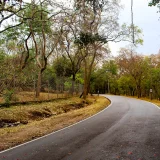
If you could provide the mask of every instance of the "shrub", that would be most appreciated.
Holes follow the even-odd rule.
[[[6,89],[3,93],[3,97],[6,105],[9,106],[10,105],[10,101],[11,101],[13,96],[14,90],[10,90]]]

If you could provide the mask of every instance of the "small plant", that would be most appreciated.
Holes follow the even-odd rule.
[[[12,99],[14,91],[12,90],[10,90],[6,89],[3,93],[3,97],[6,105],[9,106],[10,104],[10,102]]]

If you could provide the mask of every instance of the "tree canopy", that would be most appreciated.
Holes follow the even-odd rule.
[[[149,6],[156,6],[159,2],[160,4],[160,0],[152,0],[149,4]]]

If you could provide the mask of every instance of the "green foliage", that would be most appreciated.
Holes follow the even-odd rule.
[[[91,85],[92,91],[97,92],[99,89],[100,93],[106,93],[110,92],[110,88],[115,94],[115,91],[118,87],[117,81],[118,67],[115,60],[110,60],[108,61],[104,61],[101,68],[100,68],[92,73],[91,80]]]
[[[143,39],[138,39],[134,42],[137,44],[139,44],[143,45]]]
[[[81,47],[86,46],[89,44],[92,44],[99,41],[99,42],[106,43],[107,43],[107,42],[106,38],[102,36],[97,33],[98,34],[93,35],[90,33],[84,33],[82,31],[77,39],[75,39],[75,44],[79,44]]]
[[[125,40],[123,41],[128,41],[132,43],[134,42],[135,45],[139,45],[137,44],[143,45],[143,36],[142,31],[138,26],[132,25],[127,26],[127,24],[125,23],[123,25],[122,23],[121,29],[122,31],[119,33],[124,36],[123,37],[122,41]]]
[[[53,67],[57,76],[60,77],[65,76],[70,77],[72,73],[71,66],[69,59],[65,58],[67,57],[61,56],[63,57],[60,57],[53,62]]]
[[[24,9],[24,14],[23,12],[25,18],[24,19],[24,24],[23,28],[24,26],[28,27],[25,29],[30,30],[29,27],[30,26],[32,26],[32,28],[35,34],[36,33],[41,33],[42,29],[43,28],[45,32],[46,33],[50,33],[51,31],[51,21],[48,20],[49,17],[48,16],[49,12],[48,14],[47,6],[43,5],[45,6],[35,5],[36,4],[32,5],[34,4],[30,5],[29,5],[25,11]]]
[[[109,60],[111,61],[104,61],[103,65],[102,66],[103,71],[106,72],[104,71],[111,73],[111,74],[116,75],[117,73],[118,67],[115,61],[113,60]]]
[[[158,98],[160,98],[160,68],[151,68],[150,73],[149,80],[148,78],[149,82],[149,85],[148,85],[150,89],[151,87],[156,94],[155,97]]]
[[[3,91],[3,97],[5,101],[5,103],[8,107],[9,106],[13,96],[14,92],[14,90],[9,90],[7,89]]]
[[[1,49],[0,50],[0,63],[2,66],[2,62],[3,63],[6,56],[5,51]]]
[[[66,90],[69,90],[70,89],[72,85],[71,81],[66,81],[64,84]]]
[[[13,27],[10,26],[14,25],[12,23],[6,26],[5,27],[5,28],[9,28],[4,33],[4,37],[6,41],[13,40],[19,40],[23,41],[26,37],[30,31],[30,26],[32,26],[33,32],[37,34],[42,34],[42,28],[43,28],[45,33],[51,33],[51,21],[47,20],[49,19],[49,13],[48,8],[47,6],[43,4],[43,6],[37,5],[33,3],[29,3],[25,4],[23,9],[17,13],[18,16],[23,18],[19,18],[16,20],[14,20],[18,23],[23,23],[19,26],[11,28]]]
[[[5,31],[4,34],[4,38],[7,42],[8,41],[12,39],[13,40],[17,40],[21,33],[20,32],[18,28],[18,26],[15,30],[15,28],[11,28]]]
[[[83,73],[77,73],[76,76],[76,81],[81,84],[84,84],[84,80],[82,74]]]
[[[45,82],[49,83],[49,87],[53,89],[56,89],[56,77],[55,68],[54,70],[53,66],[48,66],[44,72],[42,80],[43,80],[43,83],[47,83]]]
[[[105,3],[105,1],[103,0],[85,0],[86,3],[90,6],[91,6],[94,12],[94,14],[96,14],[98,9],[101,9],[101,11]],[[76,5],[76,9],[79,10],[81,7],[80,8],[81,4],[80,6],[81,0],[75,0]]]
[[[159,2],[160,4],[160,0],[151,0],[151,3],[150,1],[148,5],[151,6],[156,6]]]
[[[132,94],[135,89],[136,89],[136,85],[133,79],[130,75],[123,75],[118,79],[117,83],[118,81],[118,88],[120,92],[120,94],[121,94],[134,95]]]
[[[0,40],[0,46],[4,44],[5,43],[5,39],[4,39],[3,35],[1,35]]]

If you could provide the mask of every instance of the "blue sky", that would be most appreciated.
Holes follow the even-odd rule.
[[[137,51],[137,52],[142,54],[144,55],[157,54],[160,48],[160,23],[159,16],[160,18],[160,13],[157,13],[158,9],[157,7],[148,7],[148,4],[149,0],[134,0],[134,5],[133,9],[134,13],[134,24],[138,26],[143,32],[143,38],[144,42],[142,46],[138,46]],[[121,0],[121,4],[125,7],[124,8],[120,13],[120,23],[125,23],[129,24],[131,23],[130,4],[131,4],[130,0]],[[113,55],[117,55],[117,51],[122,47],[124,47],[129,43],[120,42],[122,43],[111,43],[110,46]]]

